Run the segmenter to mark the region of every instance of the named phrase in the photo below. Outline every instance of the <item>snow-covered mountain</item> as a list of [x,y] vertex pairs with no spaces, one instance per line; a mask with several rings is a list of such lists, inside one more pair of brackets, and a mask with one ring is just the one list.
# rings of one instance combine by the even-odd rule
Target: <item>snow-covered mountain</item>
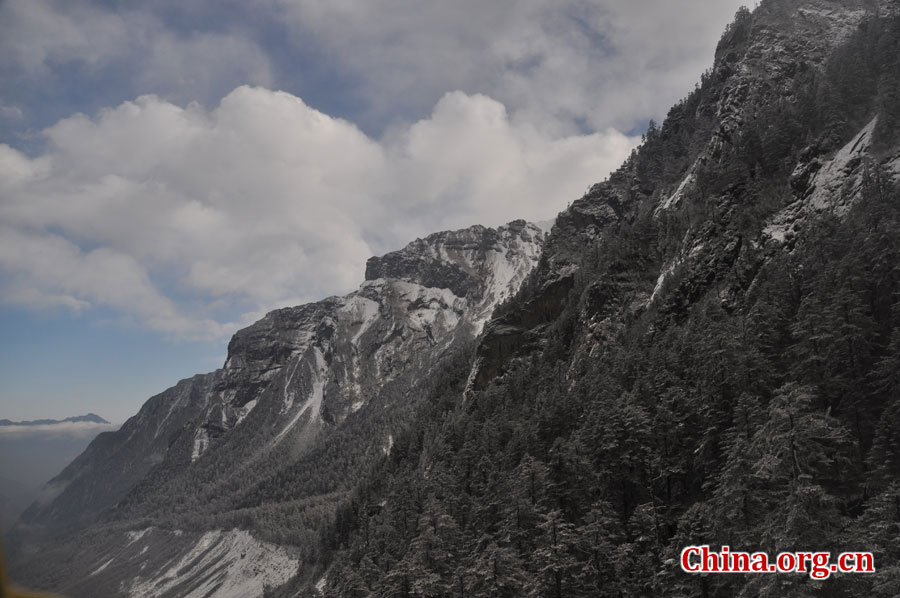
[[[890,331],[896,286],[890,276],[852,288],[854,301],[830,306],[808,264],[834,264],[803,245],[821,243],[824,219],[838,228],[873,189],[873,175],[892,185],[900,178],[900,145],[886,118],[900,119],[886,81],[896,81],[896,2],[868,0],[765,0],[752,12],[743,9],[721,39],[712,69],[622,167],[559,215],[550,234],[519,220],[497,230],[480,227],[432,235],[367,264],[366,281],[352,294],[276,311],[233,336],[223,369],[188,379],[149,400],[117,433],[103,435],[46,488],[47,499],[22,516],[17,565],[23,579],[76,596],[256,596],[302,571],[283,593],[307,595],[403,595],[415,571],[432,585],[430,596],[478,586],[483,596],[497,593],[479,582],[504,562],[510,596],[532,592],[546,572],[563,571],[548,560],[564,554],[572,579],[600,583],[615,595],[663,595],[650,589],[672,586],[671,555],[708,525],[739,524],[729,508],[737,491],[720,474],[730,462],[724,455],[740,406],[759,399],[758,417],[779,425],[778,391],[787,380],[814,386],[834,369],[848,388],[896,370]],[[817,391],[831,403],[808,421],[841,416],[863,446],[872,445],[873,429],[897,429],[877,392],[843,403],[825,383]],[[773,480],[771,502],[756,515],[765,534],[783,527],[785,505],[804,503],[803,496],[829,496],[794,471],[789,490],[810,489],[791,504]],[[856,340],[825,356],[810,348],[840,327],[874,353],[858,352]],[[821,479],[848,513],[858,513],[864,493]],[[437,408],[406,429],[425,397],[453,400],[453,417]],[[750,427],[761,466],[773,462],[768,439]],[[851,229],[867,239],[876,226],[858,218]],[[709,580],[700,577],[685,595],[706,594]],[[442,543],[453,548],[429,553],[419,548]],[[571,540],[571,550],[559,550],[557,537]]]
[[[298,553],[232,528],[245,528],[268,540],[279,539],[279,531],[268,519],[282,502],[316,520],[305,533],[312,534],[321,517],[308,512],[319,497],[327,497],[325,513],[334,507],[336,497],[352,483],[353,473],[390,448],[392,427],[402,426],[432,375],[456,351],[474,341],[496,306],[515,293],[540,259],[545,232],[535,225],[519,221],[494,229],[480,226],[434,234],[367,263],[366,280],[351,294],[275,311],[233,335],[224,368],[185,380],[151,399],[115,433],[104,434],[44,489],[42,501],[32,505],[21,518],[22,550],[40,539],[70,533],[83,544],[86,533],[93,548],[81,564],[40,576],[73,595],[129,593],[136,596],[207,595],[224,579],[257,577],[242,596],[257,595],[265,584],[278,584],[267,565],[277,562],[279,571],[296,567]],[[313,488],[286,491],[287,472],[309,466],[318,482]],[[203,560],[189,557],[217,550],[216,566],[207,572]],[[238,566],[243,554],[259,554],[252,571]],[[56,550],[72,549],[65,541],[53,543]],[[185,562],[175,567],[170,560],[177,555]],[[301,529],[303,516],[291,521]],[[164,548],[165,559],[152,551]]]

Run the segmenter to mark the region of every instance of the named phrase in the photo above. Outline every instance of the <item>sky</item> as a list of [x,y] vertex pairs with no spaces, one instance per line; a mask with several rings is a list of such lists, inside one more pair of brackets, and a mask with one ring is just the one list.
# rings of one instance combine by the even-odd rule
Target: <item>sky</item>
[[671,105],[689,93],[712,62],[716,42],[742,2],[727,0],[431,0],[162,0],[146,3],[106,0],[1,0],[0,5],[0,419],[62,418],[92,411],[118,424],[137,412],[143,401],[185,377],[221,367],[230,335],[273,309],[349,292],[362,281],[366,259],[436,231],[481,224],[495,226],[518,218],[548,220],[619,166],[638,142],[650,119],[661,121]]

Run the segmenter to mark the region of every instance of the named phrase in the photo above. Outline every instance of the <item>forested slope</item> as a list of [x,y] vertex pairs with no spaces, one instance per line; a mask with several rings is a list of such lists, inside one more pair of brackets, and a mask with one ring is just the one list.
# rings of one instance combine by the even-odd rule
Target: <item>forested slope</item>
[[[500,306],[473,356],[447,367],[425,407],[337,514],[336,524],[323,538],[321,593],[342,597],[391,596],[884,596],[900,596],[900,383],[900,23],[895,3],[766,0],[753,12],[741,10],[720,41],[714,66],[659,127],[651,123],[643,144],[620,169],[559,216],[538,267],[514,299]],[[690,544],[728,545],[737,551],[874,551],[875,575],[836,575],[823,582],[801,575],[686,575],[677,564],[680,550]],[[310,574],[282,592],[314,591]]]

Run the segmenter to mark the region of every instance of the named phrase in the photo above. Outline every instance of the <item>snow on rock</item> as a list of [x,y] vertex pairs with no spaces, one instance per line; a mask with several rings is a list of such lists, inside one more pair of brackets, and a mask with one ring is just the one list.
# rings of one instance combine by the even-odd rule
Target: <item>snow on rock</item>
[[179,596],[186,598],[254,598],[262,596],[265,586],[280,586],[287,582],[297,571],[300,562],[286,550],[275,545],[257,540],[246,530],[218,531],[206,532],[193,546],[165,571],[158,571],[148,577],[138,576],[125,589],[132,598],[157,598],[179,586]]
[[[310,422],[319,417],[321,405],[324,395],[324,388],[326,379],[327,365],[320,349],[316,347],[313,348],[314,360],[314,365],[310,365],[310,378],[312,381],[312,387],[309,395],[306,401],[301,408],[297,409],[295,414],[274,439],[274,444],[280,442],[284,437],[298,422],[303,415],[310,411]],[[289,378],[285,388],[286,397],[288,392],[287,384],[290,384],[291,378]]]
[[100,573],[106,569],[115,559],[115,557],[114,557],[112,558],[111,558],[91,573],[90,576],[94,576]]
[[455,327],[465,309],[465,300],[456,296],[449,289],[431,288],[417,284],[404,281],[394,281],[392,284],[397,293],[397,298],[402,306],[405,306],[405,314],[406,324],[415,330],[422,331],[436,325],[445,330],[449,330]]
[[258,401],[257,399],[253,399],[242,407],[238,413],[237,419],[235,423],[235,426],[239,425],[256,406]]
[[198,427],[195,433],[191,458],[192,462],[196,461],[206,450],[209,446],[210,441],[207,429],[203,427]]
[[179,393],[176,398],[176,399],[171,402],[164,417],[157,423],[155,432],[154,433],[154,438],[158,437],[165,428],[165,424],[176,410],[184,406],[187,401],[188,397],[185,393]]
[[819,170],[811,184],[813,190],[809,198],[809,203],[812,208],[819,211],[834,207],[840,215],[849,209],[849,205],[858,195],[862,183],[861,162],[869,150],[872,133],[878,119],[873,119],[847,144],[840,150],[828,164]]
[[[497,228],[479,226],[433,234],[366,263],[366,279],[355,292],[298,306],[276,309],[233,335],[223,369],[184,380],[150,400],[114,437],[114,455],[90,456],[88,465],[76,471],[69,486],[48,485],[47,503],[39,515],[42,520],[85,517],[85,507],[92,517],[122,500],[122,488],[134,488],[154,466],[190,480],[195,467],[208,467],[224,489],[237,487],[260,473],[250,466],[270,448],[274,457],[297,457],[314,446],[317,433],[326,426],[340,426],[351,413],[364,411],[372,400],[385,410],[427,378],[454,346],[470,342],[498,303],[514,294],[539,261],[546,233],[538,226],[519,220]],[[161,509],[157,492],[166,485],[148,487],[134,511]],[[135,572],[147,561],[148,573],[160,551],[151,545],[147,557],[134,565]],[[120,557],[96,578],[123,574]],[[85,575],[110,557],[104,553],[84,569]],[[202,459],[212,451],[235,459]],[[118,476],[113,482],[108,479],[113,468]],[[131,547],[136,554],[144,544]],[[240,484],[231,484],[241,475]]]
[[353,295],[341,310],[342,314],[344,314],[352,320],[352,325],[356,326],[356,330],[350,342],[355,346],[359,344],[360,339],[376,320],[379,316],[380,310],[380,305],[374,300],[358,295]]
[[686,192],[694,183],[696,179],[696,171],[701,158],[698,158],[691,166],[673,193],[672,193],[658,205],[654,212],[654,216],[658,216],[661,212],[678,207],[684,197]]
[[484,306],[474,319],[477,334],[481,331],[493,308],[515,294],[531,270],[531,266],[536,262],[540,255],[541,249],[539,245],[524,245],[519,248],[508,248],[492,252],[488,259],[489,271],[485,294]]
[[287,379],[284,385],[282,413],[285,413],[289,411],[293,405],[295,395],[291,387],[291,383],[295,375],[300,364],[299,360],[294,363],[294,365],[288,375]]
[[675,270],[681,262],[679,258],[666,264],[662,269],[659,275],[655,286],[648,302],[652,303],[658,294],[662,289],[664,284],[667,279]]
[[126,532],[126,537],[127,535],[129,541],[126,546],[129,546],[137,542],[143,538],[152,528],[147,528],[142,530],[136,531],[132,531]]
[[811,171],[815,171],[805,186],[799,184],[798,199],[779,212],[763,230],[765,236],[779,243],[783,243],[792,235],[792,231],[796,225],[810,215],[830,211],[841,217],[845,214],[860,195],[866,163],[870,158],[869,153],[871,138],[877,119],[873,119],[827,162],[823,164],[818,160],[798,165],[793,177],[797,179]]

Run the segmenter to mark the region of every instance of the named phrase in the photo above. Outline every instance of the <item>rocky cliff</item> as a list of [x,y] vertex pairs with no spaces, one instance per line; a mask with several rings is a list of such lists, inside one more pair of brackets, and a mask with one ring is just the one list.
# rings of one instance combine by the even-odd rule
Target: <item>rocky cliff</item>
[[[93,572],[85,586],[70,567],[59,573],[53,583],[76,592],[130,592],[144,596],[186,591],[179,582],[155,584],[152,571],[144,571],[133,592],[126,571],[148,557],[127,530],[137,525],[144,533],[154,525],[190,533],[169,540],[187,554],[202,544],[232,542],[202,534],[205,528],[244,527],[278,539],[280,532],[264,519],[281,501],[308,506],[324,495],[331,501],[352,483],[352,474],[390,446],[391,427],[399,427],[418,400],[417,391],[454,351],[473,341],[496,306],[515,293],[539,260],[545,233],[534,225],[516,221],[496,229],[479,226],[420,238],[401,250],[368,261],[365,282],[353,293],[307,305],[276,310],[232,337],[223,369],[184,380],[148,401],[120,430],[99,436],[82,455],[47,485],[44,502],[34,504],[22,517],[18,531],[28,539],[94,536],[95,552],[82,567]],[[288,470],[308,465],[316,470],[317,487],[287,492],[282,481]],[[236,543],[291,560],[282,550],[256,543],[249,535]],[[316,453],[336,450],[336,461],[323,461]],[[255,511],[264,515],[229,518],[228,513]],[[170,531],[156,530],[154,547]],[[178,576],[190,578],[189,570],[178,568]],[[272,584],[260,564],[260,579]],[[196,583],[206,592],[217,585]]]

